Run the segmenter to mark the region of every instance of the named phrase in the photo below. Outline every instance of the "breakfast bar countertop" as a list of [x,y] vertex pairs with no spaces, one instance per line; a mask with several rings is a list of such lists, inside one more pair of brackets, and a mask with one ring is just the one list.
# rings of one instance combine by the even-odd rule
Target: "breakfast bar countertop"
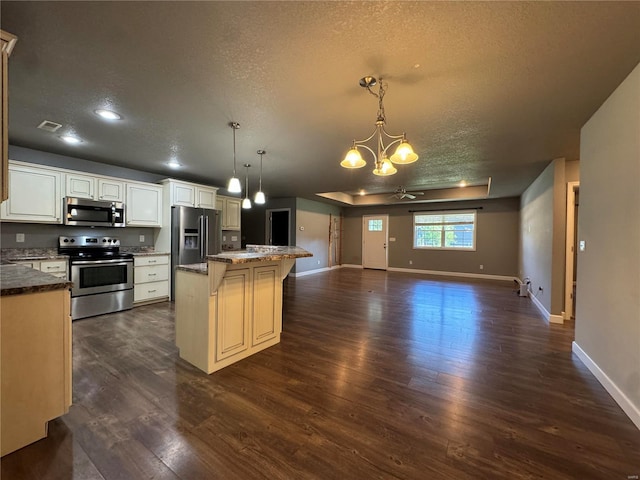
[[43,292],[68,288],[72,286],[72,282],[54,276],[22,265],[14,264],[2,264],[0,267],[0,295],[4,296]]
[[313,257],[312,253],[309,252],[300,247],[294,246],[249,245],[248,244],[246,250],[242,250],[230,252],[221,253],[214,255],[208,255],[206,260],[217,262],[232,264],[238,264],[254,262],[271,261],[275,261],[287,259],[293,259],[307,257]]

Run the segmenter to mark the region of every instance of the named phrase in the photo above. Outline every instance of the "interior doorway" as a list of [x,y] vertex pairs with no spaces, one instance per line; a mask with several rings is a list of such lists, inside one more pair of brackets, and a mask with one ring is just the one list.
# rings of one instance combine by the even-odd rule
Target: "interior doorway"
[[285,246],[289,246],[291,238],[290,221],[290,209],[272,209],[266,210],[266,235],[268,245]]
[[386,270],[388,265],[388,252],[387,248],[388,240],[388,215],[363,215],[363,222],[362,249],[362,264],[363,268],[378,269]]
[[565,282],[564,319],[568,320],[575,318],[576,300],[577,259],[578,210],[579,206],[579,182],[568,182],[567,187],[566,236],[565,267]]

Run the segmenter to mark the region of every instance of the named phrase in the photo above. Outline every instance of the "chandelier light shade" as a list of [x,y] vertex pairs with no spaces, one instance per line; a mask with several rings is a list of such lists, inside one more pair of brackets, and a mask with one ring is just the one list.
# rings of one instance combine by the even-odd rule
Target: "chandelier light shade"
[[227,190],[231,193],[241,193],[241,189],[242,190],[240,181],[236,175],[236,130],[241,126],[236,122],[232,122],[228,125],[233,129],[233,177],[229,180]]
[[245,196],[242,202],[242,208],[245,209],[251,209],[252,207],[251,201],[249,198],[249,184],[248,175],[249,167],[252,165],[248,164],[245,164],[246,171],[245,184]]
[[266,151],[262,149],[257,151],[258,155],[260,155],[260,168],[259,185],[259,189],[256,193],[254,200],[255,204],[265,204],[266,200],[265,195],[262,190],[262,177],[263,159],[263,155],[265,155]]
[[[418,160],[418,156],[406,139],[406,134],[396,135],[389,134],[385,129],[386,119],[384,110],[383,99],[386,92],[386,88],[381,78],[379,84],[375,77],[367,76],[361,79],[359,84],[371,94],[377,98],[379,107],[374,131],[368,138],[361,140],[354,140],[352,146],[340,164],[343,168],[354,169],[367,165],[360,152],[361,148],[369,151],[374,158],[374,168],[373,173],[378,176],[387,176],[395,174],[397,170],[393,164],[403,165],[412,163]],[[365,144],[374,139],[377,145],[375,150]],[[393,145],[397,145],[395,152],[389,158],[387,153]],[[371,89],[377,84],[379,85],[377,94]],[[389,143],[385,146],[385,141]]]

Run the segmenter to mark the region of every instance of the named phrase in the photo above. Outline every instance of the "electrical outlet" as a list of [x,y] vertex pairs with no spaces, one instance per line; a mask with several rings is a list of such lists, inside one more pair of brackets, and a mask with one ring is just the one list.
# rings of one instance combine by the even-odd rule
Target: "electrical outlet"
[[223,235],[222,240],[222,241],[226,242],[226,235]]
[[479,267],[480,270],[483,270],[484,269],[484,265],[482,264],[480,264]]
[[412,260],[409,260],[409,265],[412,265],[413,264]]
[[139,242],[142,243],[145,241],[145,236],[143,235],[139,235]]
[[25,234],[23,233],[16,233],[16,241],[17,243],[21,243],[25,242]]

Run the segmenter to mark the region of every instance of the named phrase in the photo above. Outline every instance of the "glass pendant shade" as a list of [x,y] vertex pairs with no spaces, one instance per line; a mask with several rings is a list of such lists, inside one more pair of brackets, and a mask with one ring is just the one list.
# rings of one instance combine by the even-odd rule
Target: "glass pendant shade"
[[418,160],[418,155],[414,152],[412,146],[404,139],[397,148],[395,152],[390,158],[391,162],[398,164],[409,164],[414,162]]
[[245,209],[251,209],[252,206],[251,203],[250,199],[247,197],[245,197],[242,202],[242,208]]
[[229,181],[227,190],[231,193],[240,193],[241,191],[241,185],[240,181],[237,177],[233,176]]
[[393,165],[388,158],[385,157],[376,167],[373,171],[374,175],[381,176],[389,176],[397,173],[397,169]]
[[348,151],[344,159],[340,165],[345,168],[360,168],[366,165],[366,163],[357,148],[354,147]]
[[266,200],[265,194],[261,191],[257,191],[255,196],[254,201],[256,204],[265,204]]

